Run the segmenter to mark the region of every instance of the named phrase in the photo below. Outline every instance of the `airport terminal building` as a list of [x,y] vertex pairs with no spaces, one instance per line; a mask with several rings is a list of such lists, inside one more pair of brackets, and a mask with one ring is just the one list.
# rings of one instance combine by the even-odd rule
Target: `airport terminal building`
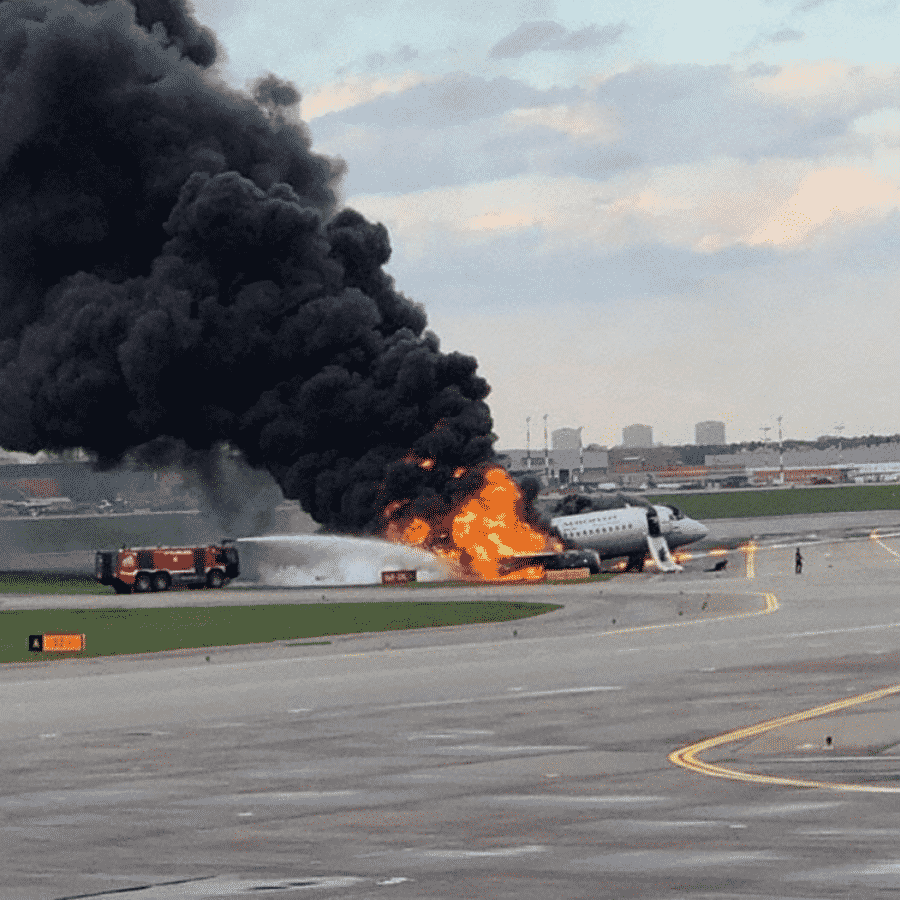
[[551,483],[563,486],[574,484],[583,484],[587,486],[606,482],[608,469],[608,451],[599,449],[571,447],[563,447],[546,450],[513,449],[498,451],[498,458],[501,465],[515,478],[531,475],[540,479],[545,485]]
[[869,446],[787,449],[780,454],[776,446],[745,452],[706,455],[702,465],[683,465],[678,447],[616,447],[609,449],[567,447],[548,449],[512,449],[499,452],[500,463],[516,478],[531,474],[539,478],[545,486],[593,486],[613,482],[626,489],[645,487],[664,489],[693,488],[734,488],[786,484],[804,485],[900,481],[900,441],[887,441]]

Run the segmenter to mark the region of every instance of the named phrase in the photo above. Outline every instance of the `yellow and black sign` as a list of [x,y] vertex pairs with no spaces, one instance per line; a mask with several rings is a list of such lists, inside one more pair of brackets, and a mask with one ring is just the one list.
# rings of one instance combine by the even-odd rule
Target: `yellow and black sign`
[[48,633],[29,636],[29,650],[35,652],[76,652],[85,650],[85,635],[74,633]]

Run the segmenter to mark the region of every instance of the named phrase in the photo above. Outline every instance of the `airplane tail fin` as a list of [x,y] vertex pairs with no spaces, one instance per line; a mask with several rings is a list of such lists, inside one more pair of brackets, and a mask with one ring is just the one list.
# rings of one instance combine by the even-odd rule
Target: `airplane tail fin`
[[682,571],[682,566],[678,565],[673,559],[669,548],[664,537],[660,536],[648,536],[647,541],[650,554],[659,571],[669,573]]

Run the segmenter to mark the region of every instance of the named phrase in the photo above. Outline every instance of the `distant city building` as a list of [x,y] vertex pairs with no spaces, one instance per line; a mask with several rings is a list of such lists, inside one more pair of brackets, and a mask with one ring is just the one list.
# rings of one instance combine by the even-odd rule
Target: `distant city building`
[[613,447],[608,453],[608,465],[609,479],[616,481],[625,486],[633,486],[647,482],[647,474],[679,465],[679,456],[677,448],[667,447]]
[[648,448],[653,446],[653,436],[652,427],[640,424],[634,424],[623,428],[623,447],[635,447]]
[[572,449],[576,450],[581,447],[581,428],[560,428],[551,432],[551,446],[553,450],[568,450]]
[[834,465],[855,466],[900,462],[900,441],[886,441],[876,445],[846,448],[834,446],[819,448],[808,446],[795,449],[785,449],[780,455],[777,447],[771,444],[764,448],[733,454],[705,454],[705,465],[710,466],[722,465],[739,460],[741,464],[750,469],[778,467],[782,460],[785,467],[811,468]]
[[698,446],[703,445],[726,445],[725,430],[725,424],[720,421],[705,421],[695,424],[695,442]]
[[808,446],[786,449],[780,454],[777,448],[770,446],[737,454],[725,454],[705,455],[706,467],[722,468],[733,461],[743,466],[750,484],[796,483],[819,484],[826,483],[900,481],[900,442],[891,440],[877,444],[845,448],[834,446],[820,448]]

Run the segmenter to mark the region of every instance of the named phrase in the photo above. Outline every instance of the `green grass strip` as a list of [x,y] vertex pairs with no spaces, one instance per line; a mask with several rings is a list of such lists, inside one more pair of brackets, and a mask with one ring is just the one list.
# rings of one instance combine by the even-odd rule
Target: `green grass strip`
[[900,510],[900,484],[885,485],[858,485],[838,487],[803,488],[699,494],[656,494],[646,497],[652,504],[674,504],[691,518],[702,519],[758,517],[797,514],[815,514],[847,511]]
[[98,583],[95,578],[87,575],[29,572],[0,572],[0,593],[39,594],[49,594],[108,595],[112,589]]
[[[562,608],[555,604],[494,601],[467,602],[393,602],[155,608],[13,610],[0,612],[0,663],[41,660],[63,657],[95,657],[301,639],[354,633],[390,631],[516,620]],[[50,632],[73,632],[86,634],[86,650],[79,653],[35,653],[28,650],[28,635]]]

